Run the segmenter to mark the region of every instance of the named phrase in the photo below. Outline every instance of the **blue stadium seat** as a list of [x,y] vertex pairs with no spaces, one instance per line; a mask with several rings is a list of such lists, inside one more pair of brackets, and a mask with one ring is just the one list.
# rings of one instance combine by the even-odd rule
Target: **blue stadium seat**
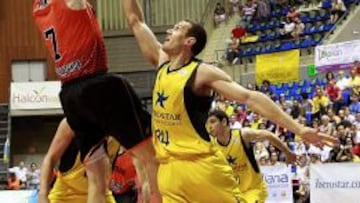
[[285,51],[290,50],[295,48],[295,46],[293,42],[291,41],[286,42],[282,43],[280,49],[281,51]]

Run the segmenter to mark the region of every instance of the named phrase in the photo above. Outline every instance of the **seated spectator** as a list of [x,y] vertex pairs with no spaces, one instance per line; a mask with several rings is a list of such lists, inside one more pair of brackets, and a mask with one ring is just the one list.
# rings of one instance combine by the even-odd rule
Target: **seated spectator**
[[270,82],[269,80],[265,80],[262,82],[262,86],[260,87],[260,91],[265,94],[269,96],[274,92],[270,89]]
[[339,18],[346,12],[346,8],[344,2],[341,0],[332,0],[331,7],[331,11],[330,22],[332,23],[336,23]]
[[357,94],[353,94],[350,96],[350,100],[351,102],[349,106],[350,113],[355,114],[360,113],[360,107],[359,96],[355,95]]
[[291,105],[291,110],[290,115],[295,119],[297,119],[302,113],[303,111],[304,113],[303,107],[302,109],[301,105],[298,100],[294,100],[293,103],[292,107]]
[[245,37],[246,31],[246,30],[242,24],[240,23],[233,29],[232,29],[231,33],[233,37],[240,40],[244,35]]
[[360,91],[360,76],[358,76],[355,68],[354,68],[350,70],[350,75],[349,82],[347,88],[349,88],[354,94],[359,95]]
[[214,14],[214,20],[215,26],[217,26],[221,23],[226,22],[227,18],[226,16],[226,12],[224,6],[220,5],[222,4],[218,2],[215,9]]
[[243,8],[242,13],[242,17],[243,21],[248,22],[248,23],[251,22],[255,14],[256,10],[256,4],[253,3],[252,0],[248,0]]
[[256,4],[257,6],[256,11],[256,15],[257,19],[259,19],[261,21],[266,20],[270,15],[271,10],[270,7],[269,3],[265,0],[256,0]]
[[343,102],[344,102],[342,97],[342,93],[339,87],[336,86],[336,82],[333,78],[332,80],[328,81],[327,86],[326,84],[325,92],[328,96],[332,104],[334,112],[337,113],[342,106],[343,106]]
[[293,22],[295,22],[295,23],[299,20],[300,14],[296,9],[295,7],[291,7],[286,16],[288,18]]
[[321,124],[319,128],[320,132],[326,133],[326,134],[330,135],[332,134],[334,129],[333,130],[333,126],[331,122],[330,124],[330,119],[328,115],[322,115],[321,118]]
[[243,123],[247,116],[247,114],[245,110],[244,112],[243,106],[239,105],[236,107],[237,121],[240,121],[238,122]]
[[279,31],[280,37],[284,39],[291,38],[292,36],[292,34],[295,30],[295,23],[293,22],[291,22],[290,18],[286,18],[285,20],[286,21],[282,23],[283,25],[283,29],[282,27]]
[[282,164],[279,162],[279,156],[277,152],[272,152],[270,156],[270,165],[273,166],[277,166]]
[[242,127],[241,123],[238,121],[237,120],[237,116],[236,114],[232,114],[229,119],[229,125],[230,129],[239,129],[239,131]]
[[329,101],[328,97],[325,96],[323,92],[320,88],[317,88],[315,94],[315,95],[312,101],[312,119],[316,119],[314,118],[320,119],[320,116],[326,113],[327,108],[329,103]]
[[20,161],[19,164],[19,166],[16,166],[12,168],[9,168],[8,171],[11,172],[15,173],[16,177],[19,178],[20,182],[22,188],[26,188],[27,184],[27,174],[28,170],[25,166],[25,165],[24,161]]
[[295,28],[293,32],[291,34],[293,38],[297,40],[298,39],[299,39],[301,34],[303,34],[305,28],[305,24],[298,18],[294,21],[295,23]]
[[229,12],[230,10],[229,15],[232,16],[235,14],[239,15],[240,13],[239,14],[240,8],[240,1],[238,0],[229,0],[229,5],[230,7]]
[[37,167],[37,164],[33,162],[30,166],[30,170],[27,175],[28,185],[27,189],[35,190],[33,189],[37,190],[39,189],[40,179],[40,171]]
[[233,36],[232,35],[230,40],[228,40],[228,47],[226,53],[226,58],[230,64],[231,63],[232,65],[236,64],[239,60],[239,40],[237,39]]
[[10,172],[9,177],[7,181],[8,184],[7,187],[8,190],[20,190],[21,188],[20,179],[15,176],[17,175],[13,172]]
[[338,72],[338,78],[336,83],[337,84],[335,85],[339,87],[341,91],[346,90],[344,89],[348,86],[349,80],[350,79],[346,78],[343,70],[342,70]]

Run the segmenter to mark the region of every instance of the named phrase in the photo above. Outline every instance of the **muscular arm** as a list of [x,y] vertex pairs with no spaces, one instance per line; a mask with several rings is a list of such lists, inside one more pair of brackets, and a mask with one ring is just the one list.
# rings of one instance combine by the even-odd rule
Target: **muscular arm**
[[236,101],[240,103],[246,103],[249,108],[256,112],[273,121],[274,121],[283,127],[290,130],[296,134],[300,134],[301,129],[301,125],[290,117],[290,116],[280,109],[281,108],[263,93],[246,89],[235,82],[224,72],[218,68],[207,64],[203,64],[199,69],[195,83],[195,89],[209,88],[214,90],[221,95],[230,100]]
[[60,123],[51,144],[45,157],[43,161],[41,169],[40,184],[40,189],[39,196],[46,198],[50,190],[50,184],[52,180],[52,173],[53,169],[71,142],[73,138],[74,134],[67,122],[64,118]]
[[162,51],[160,42],[159,42],[154,34],[150,29],[145,23],[143,17],[143,13],[139,5],[137,0],[121,0],[122,4],[128,23],[129,27],[134,34],[139,46],[142,53],[146,59],[156,67],[167,60],[167,55]]
[[[266,140],[270,141],[270,143],[283,152],[288,156],[288,155],[292,154],[292,153],[286,145],[274,134],[266,130],[256,130],[245,128],[243,129],[242,130],[242,135],[246,143],[248,143],[251,141],[262,141]],[[291,160],[294,161],[296,160]]]

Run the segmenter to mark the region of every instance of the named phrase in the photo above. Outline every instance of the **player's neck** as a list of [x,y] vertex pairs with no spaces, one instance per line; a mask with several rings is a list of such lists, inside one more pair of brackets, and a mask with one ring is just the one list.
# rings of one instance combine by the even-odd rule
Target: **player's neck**
[[231,138],[231,134],[230,127],[229,129],[228,127],[224,129],[223,133],[219,136],[217,138],[219,143],[225,146],[227,146],[229,143]]
[[180,52],[180,53],[175,55],[169,56],[170,62],[170,69],[172,70],[176,70],[182,67],[187,64],[192,60],[193,56],[188,52]]

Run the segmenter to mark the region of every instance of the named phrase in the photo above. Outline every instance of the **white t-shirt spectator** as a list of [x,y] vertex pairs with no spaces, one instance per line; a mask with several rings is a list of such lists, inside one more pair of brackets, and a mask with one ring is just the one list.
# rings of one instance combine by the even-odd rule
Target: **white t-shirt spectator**
[[38,189],[40,182],[40,170],[38,169],[34,170],[36,171],[31,171],[27,174],[28,176],[28,183],[29,189]]
[[25,182],[27,181],[27,177],[28,169],[25,167],[21,168],[17,166],[16,167],[10,168],[9,167],[8,171],[11,172],[15,173],[16,177],[20,179],[20,181]]
[[341,91],[342,90],[346,89],[346,88],[349,84],[349,79],[345,77],[341,78],[343,79],[339,79],[336,83],[336,87],[337,85]]
[[330,147],[325,145],[323,148],[322,150],[321,148],[320,156],[321,156],[320,158],[321,162],[324,162],[329,159],[330,152],[333,148]]
[[239,131],[242,127],[241,123],[239,121],[235,121],[234,123],[229,122],[231,123],[229,123],[230,129],[239,129]]
[[290,33],[294,31],[295,29],[295,23],[291,22],[292,23],[287,23],[284,25],[284,29],[285,33]]

